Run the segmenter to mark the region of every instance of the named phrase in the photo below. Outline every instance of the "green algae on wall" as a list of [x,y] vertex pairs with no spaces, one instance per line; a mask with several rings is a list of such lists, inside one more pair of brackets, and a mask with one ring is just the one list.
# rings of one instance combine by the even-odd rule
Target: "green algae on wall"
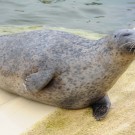
[[28,31],[37,30],[43,29],[43,26],[0,26],[0,35],[7,35],[8,34],[19,33],[24,31]]

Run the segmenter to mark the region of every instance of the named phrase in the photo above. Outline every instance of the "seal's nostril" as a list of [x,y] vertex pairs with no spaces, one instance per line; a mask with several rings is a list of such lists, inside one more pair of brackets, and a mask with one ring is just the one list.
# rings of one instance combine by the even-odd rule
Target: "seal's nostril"
[[124,36],[124,37],[132,35],[132,33],[125,33],[121,35]]

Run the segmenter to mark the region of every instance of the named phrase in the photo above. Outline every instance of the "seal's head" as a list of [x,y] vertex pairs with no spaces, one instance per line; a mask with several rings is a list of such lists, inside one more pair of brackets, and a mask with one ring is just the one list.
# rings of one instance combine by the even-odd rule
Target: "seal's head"
[[111,34],[111,38],[114,44],[114,40],[115,42],[115,44],[119,49],[120,50],[123,52],[124,51],[130,54],[134,54],[132,53],[135,52],[135,30],[133,29],[121,29],[123,30],[119,30],[115,32],[113,33],[115,34]]

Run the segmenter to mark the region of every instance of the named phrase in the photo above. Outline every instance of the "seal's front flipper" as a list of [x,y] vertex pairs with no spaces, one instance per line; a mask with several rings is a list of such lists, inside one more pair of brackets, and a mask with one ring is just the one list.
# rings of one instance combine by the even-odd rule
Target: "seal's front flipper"
[[54,72],[51,70],[48,70],[44,71],[39,71],[36,73],[34,73],[28,76],[27,77],[25,80],[25,85],[27,90],[33,92],[37,92],[41,90],[50,82],[54,75]]
[[97,101],[93,104],[92,103],[93,114],[96,119],[96,120],[100,120],[104,118],[107,114],[110,108],[111,104],[110,100],[107,94],[105,97],[104,95],[104,97]]

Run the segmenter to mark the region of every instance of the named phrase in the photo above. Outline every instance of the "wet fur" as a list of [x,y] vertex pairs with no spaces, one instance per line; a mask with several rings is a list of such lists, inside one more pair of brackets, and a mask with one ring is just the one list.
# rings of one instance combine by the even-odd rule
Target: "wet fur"
[[[131,41],[125,42],[125,38],[120,38],[121,33],[125,32],[119,32],[109,35],[104,38],[97,40],[91,40],[83,38],[82,37],[64,32],[52,30],[46,30],[44,31],[36,31],[12,35],[2,36],[0,38],[0,88],[8,91],[25,97],[29,99],[35,100],[43,103],[61,107],[66,108],[74,109],[83,108],[88,106],[104,96],[117,80],[120,76],[127,68],[132,61],[134,56],[131,52],[134,47],[135,41]],[[37,89],[40,84],[47,75],[50,79],[40,90],[34,91],[30,91],[27,87],[32,88],[36,83]],[[33,84],[28,82],[27,85],[27,80],[32,75],[41,72],[45,73],[39,75]],[[131,42],[129,52],[124,48]]]

